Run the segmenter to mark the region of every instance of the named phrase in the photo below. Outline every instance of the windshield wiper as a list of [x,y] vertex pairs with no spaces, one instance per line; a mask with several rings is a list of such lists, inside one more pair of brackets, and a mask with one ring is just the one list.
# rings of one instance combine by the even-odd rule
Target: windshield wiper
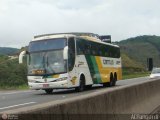
[[47,71],[46,70],[45,59],[45,55],[44,53],[43,59],[42,63],[43,61],[42,65],[43,64],[44,71],[45,75]]
[[48,57],[47,55],[46,62],[47,68],[49,66]]

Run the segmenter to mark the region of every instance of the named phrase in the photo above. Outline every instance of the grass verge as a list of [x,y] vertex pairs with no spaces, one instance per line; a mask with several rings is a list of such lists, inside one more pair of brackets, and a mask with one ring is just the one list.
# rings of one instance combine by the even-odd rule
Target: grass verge
[[128,79],[141,77],[145,77],[150,75],[150,72],[136,72],[138,73],[125,74],[123,74],[122,78],[124,79]]
[[0,90],[28,90],[29,89],[28,85],[24,84],[25,85],[15,86],[0,86]]

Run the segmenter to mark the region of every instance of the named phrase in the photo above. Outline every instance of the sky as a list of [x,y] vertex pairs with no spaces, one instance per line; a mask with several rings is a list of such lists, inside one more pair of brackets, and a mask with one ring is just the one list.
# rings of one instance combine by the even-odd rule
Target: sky
[[112,35],[112,41],[118,41],[126,39],[132,37],[143,35],[155,35],[160,36],[160,4],[160,0],[0,0],[0,47],[11,47],[20,48],[27,45],[33,38],[33,36],[43,34],[53,33],[76,32],[89,32],[96,33],[100,35]]

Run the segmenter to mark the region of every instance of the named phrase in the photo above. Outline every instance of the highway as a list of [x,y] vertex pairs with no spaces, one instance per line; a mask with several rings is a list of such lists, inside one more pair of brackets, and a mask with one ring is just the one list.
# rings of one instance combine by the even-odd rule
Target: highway
[[149,77],[143,77],[139,78],[136,78],[127,80],[123,80],[117,81],[116,86],[114,87],[107,87],[105,88],[100,85],[96,85],[94,86],[90,89],[83,92],[79,92],[79,93],[74,91],[74,89],[64,90],[55,90],[54,89],[53,94],[46,94],[45,91],[41,90],[36,91],[32,90],[14,91],[0,91],[0,113],[3,113],[3,111],[19,108],[27,106],[32,106],[38,104],[40,104],[52,101],[58,101],[73,97],[82,95],[91,93],[96,92],[103,89],[109,89],[107,90],[113,89],[117,87],[124,86],[128,85],[135,84],[145,81],[150,81]]

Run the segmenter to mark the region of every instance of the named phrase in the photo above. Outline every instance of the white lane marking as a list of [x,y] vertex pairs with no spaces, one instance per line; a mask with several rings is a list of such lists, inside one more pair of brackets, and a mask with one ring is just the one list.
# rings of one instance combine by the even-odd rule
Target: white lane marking
[[26,103],[14,105],[5,107],[0,108],[0,110],[11,108],[21,106],[32,104],[35,104],[37,102],[28,102],[30,103]]
[[25,93],[34,92],[32,91],[21,91],[17,92],[13,92],[5,93],[0,93],[0,95],[7,95],[14,94]]

